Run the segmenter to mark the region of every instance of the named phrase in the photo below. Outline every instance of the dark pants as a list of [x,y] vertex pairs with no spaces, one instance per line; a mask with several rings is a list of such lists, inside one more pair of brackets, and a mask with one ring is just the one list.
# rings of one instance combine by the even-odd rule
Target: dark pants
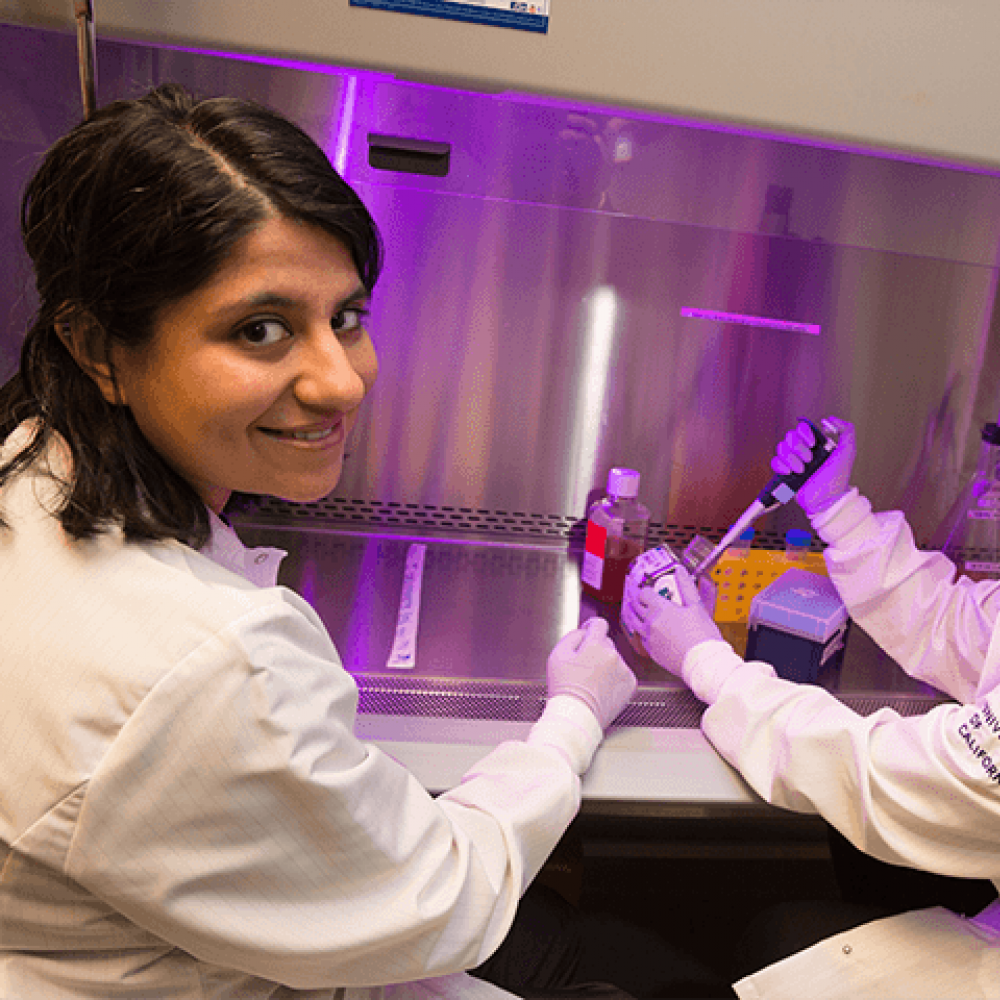
[[779,904],[764,911],[753,921],[737,945],[734,954],[734,981],[803,950],[827,938],[875,920],[913,910],[942,906],[964,915],[974,915],[998,897],[995,887],[987,880],[953,878],[884,863],[860,852],[832,827],[828,829],[831,856],[842,899],[838,901],[794,902]]
[[610,914],[587,913],[572,906],[558,893],[544,885],[534,884],[524,896],[509,935],[494,955],[471,973],[528,1000],[556,1000],[560,998],[606,998],[612,1000],[687,998],[727,998],[733,996],[727,985],[696,961],[675,949],[653,931]]
[[887,907],[892,914],[936,906],[943,906],[965,916],[974,916],[997,898],[997,890],[989,880],[949,877],[885,863],[868,856],[855,848],[835,829],[828,827],[830,851],[841,896],[847,902]]

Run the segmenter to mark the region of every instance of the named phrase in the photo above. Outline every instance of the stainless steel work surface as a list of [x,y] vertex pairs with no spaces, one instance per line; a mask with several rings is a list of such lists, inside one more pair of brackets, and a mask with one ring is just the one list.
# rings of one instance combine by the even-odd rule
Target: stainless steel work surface
[[[533,722],[544,704],[546,658],[560,637],[597,613],[608,618],[617,647],[640,679],[640,691],[619,721],[620,726],[697,729],[703,708],[680,681],[634,652],[619,628],[616,607],[599,605],[581,594],[578,551],[564,541],[500,541],[269,527],[241,527],[240,534],[249,545],[274,545],[288,551],[279,580],[300,594],[317,610],[361,692],[360,712],[386,715],[517,722]],[[864,715],[886,704],[907,715],[923,711],[941,697],[931,689],[908,678],[855,625],[852,629],[843,668],[821,676],[820,682]],[[414,543],[426,546],[414,668],[394,670],[387,665],[397,624],[407,552]]]

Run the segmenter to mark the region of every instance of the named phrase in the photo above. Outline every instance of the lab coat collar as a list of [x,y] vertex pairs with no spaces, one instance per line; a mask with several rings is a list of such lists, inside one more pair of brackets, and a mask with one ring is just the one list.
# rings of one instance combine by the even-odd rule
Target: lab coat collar
[[201,549],[201,554],[259,587],[272,587],[277,585],[277,576],[281,562],[287,554],[285,550],[269,547],[246,548],[241,541],[235,531],[209,508],[211,535],[208,541]]
[[[287,554],[284,550],[268,547],[246,548],[233,529],[209,509],[211,532],[210,540],[201,548],[202,554],[225,568],[260,587],[276,586],[278,572],[281,562]],[[69,446],[57,432],[49,437],[42,459],[45,470],[56,479],[64,490],[69,488],[73,465]],[[39,425],[35,418],[22,422],[0,445],[0,461],[6,461],[29,444]]]

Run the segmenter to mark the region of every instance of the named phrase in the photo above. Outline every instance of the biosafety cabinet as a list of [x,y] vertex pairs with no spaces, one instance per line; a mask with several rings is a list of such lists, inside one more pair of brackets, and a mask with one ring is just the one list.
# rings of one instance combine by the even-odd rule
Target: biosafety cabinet
[[[551,0],[546,34],[349,6],[347,0],[154,5],[102,0],[98,7],[98,103],[174,79],[204,94],[231,93],[272,104],[308,129],[371,209],[384,237],[387,262],[372,303],[371,328],[382,366],[337,491],[317,504],[255,503],[241,514],[246,540],[289,549],[283,577],[318,608],[362,690],[362,726],[397,747],[451,741],[431,773],[424,750],[409,761],[431,786],[456,778],[480,745],[526,725],[540,708],[547,650],[581,615],[578,549],[585,510],[613,464],[639,468],[656,541],[719,536],[765,483],[775,443],[800,415],[840,414],[855,422],[860,444],[855,480],[878,508],[901,507],[926,544],[975,462],[978,428],[1000,412],[1000,329],[995,313],[1000,217],[1000,128],[987,127],[1000,84],[983,71],[1000,14],[993,3],[921,4],[915,16],[906,2],[836,4]],[[18,195],[39,154],[81,116],[71,4],[3,0],[0,33],[0,246],[6,270],[0,294],[0,376],[11,373],[33,297],[17,234]],[[697,734],[698,704],[663,673],[638,663],[643,696],[588,778],[591,800],[687,795],[705,803],[750,803],[753,797]],[[417,666],[403,675],[386,669],[409,549],[426,545]],[[935,696],[899,678],[870,651],[849,670],[843,695],[865,710],[872,694],[916,712]],[[765,543],[803,520],[788,507],[763,524]],[[664,747],[683,754],[703,784],[661,766]],[[615,768],[616,747],[650,766]]]

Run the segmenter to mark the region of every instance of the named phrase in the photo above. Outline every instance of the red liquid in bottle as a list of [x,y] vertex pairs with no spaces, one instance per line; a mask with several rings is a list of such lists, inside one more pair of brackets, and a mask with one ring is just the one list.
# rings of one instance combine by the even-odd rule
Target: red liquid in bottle
[[591,508],[588,519],[586,542],[581,575],[584,592],[601,602],[621,602],[630,563],[644,550],[650,511],[635,499],[639,477],[633,470],[613,469],[609,476],[608,495]]
[[[609,539],[609,543],[618,543],[613,547],[618,551],[613,555],[605,555],[600,589],[595,589],[584,581],[583,590],[600,602],[621,602],[626,580],[631,563],[644,550],[641,542],[636,539]],[[613,546],[609,544],[609,549]]]

